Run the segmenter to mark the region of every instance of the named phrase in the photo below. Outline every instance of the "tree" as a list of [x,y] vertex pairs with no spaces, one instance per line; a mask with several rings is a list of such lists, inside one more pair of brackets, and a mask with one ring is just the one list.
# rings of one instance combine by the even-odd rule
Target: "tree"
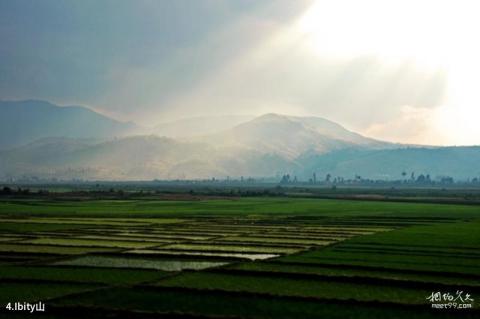
[[446,176],[444,177],[442,177],[440,181],[443,184],[452,184],[454,183],[454,179],[452,177]]
[[418,176],[416,180],[417,183],[421,183],[421,184],[425,183],[426,179],[426,177],[422,174]]
[[290,181],[290,175],[288,174],[287,174],[283,175],[283,176],[280,183],[283,184],[288,184]]

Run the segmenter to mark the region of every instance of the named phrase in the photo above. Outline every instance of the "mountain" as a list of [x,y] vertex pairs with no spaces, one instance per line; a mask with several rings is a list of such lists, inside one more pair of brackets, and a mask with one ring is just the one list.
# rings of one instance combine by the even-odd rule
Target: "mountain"
[[228,145],[231,147],[239,147],[266,153],[272,153],[281,155],[292,160],[306,152],[313,152],[317,154],[322,154],[347,148],[392,148],[393,144],[364,137],[358,134],[352,132],[333,122],[317,117],[297,117],[274,114],[266,114],[250,121],[238,125],[231,129],[210,136],[205,140],[217,145]]
[[125,136],[131,134],[139,129],[136,125],[130,122],[120,122],[95,112],[87,108],[79,106],[71,106],[61,107],[44,101],[32,100],[24,101],[0,101],[0,149],[4,149],[13,147],[28,143],[40,138],[51,137],[88,138],[111,138],[117,136]]
[[319,134],[338,140],[361,146],[372,148],[380,148],[393,147],[394,145],[390,143],[366,137],[354,132],[348,130],[339,124],[320,117],[302,117],[288,116],[291,120],[300,122],[307,127],[311,128]]
[[413,172],[417,175],[428,174],[433,178],[448,176],[463,180],[480,176],[480,146],[471,146],[467,147],[414,147],[391,149],[368,150],[364,149],[347,149],[322,155],[316,154],[305,154],[296,160],[301,169],[295,172],[301,176],[311,176],[314,171],[319,177],[329,174],[346,178],[352,178],[357,175],[364,177],[362,178],[389,180],[403,179],[401,173],[406,171],[409,175]]
[[181,142],[170,138],[154,136],[134,136],[102,142],[97,142],[64,138],[53,138],[45,139],[20,147],[0,152],[0,179],[33,176],[41,178],[80,179],[99,180],[141,180],[164,179],[187,179],[235,176],[271,176],[276,174],[278,169],[282,172],[291,168],[291,163],[276,155],[269,155],[253,152],[245,152],[238,150],[219,148],[209,144],[186,142]]
[[[329,174],[349,179],[359,175],[364,178],[393,180],[402,178],[401,173],[429,174],[433,178],[441,176],[451,176],[458,179],[466,179],[480,176],[480,147],[426,147],[399,145],[368,138],[346,129],[340,125],[322,118],[289,116],[274,114],[267,114],[236,125],[229,124],[225,130],[201,136],[185,137],[179,139],[149,135],[127,136],[115,138],[104,137],[116,131],[101,129],[109,126],[95,126],[99,130],[92,130],[86,125],[85,133],[65,130],[56,137],[40,138],[33,142],[0,151],[0,180],[26,177],[97,180],[195,179],[237,177],[270,177],[288,174],[307,181],[314,172],[319,177]],[[54,131],[45,129],[39,136],[54,135]],[[69,137],[65,132],[84,137],[80,138]],[[74,118],[80,123],[87,124],[83,118]],[[126,123],[112,122],[121,127]],[[111,123],[108,118],[101,120]],[[118,130],[122,134],[128,131]]]
[[221,131],[229,129],[237,125],[255,118],[253,116],[233,115],[224,115],[226,116],[196,117],[192,117],[164,123],[157,125],[151,132],[156,135],[177,138],[182,138],[200,136],[212,134]]

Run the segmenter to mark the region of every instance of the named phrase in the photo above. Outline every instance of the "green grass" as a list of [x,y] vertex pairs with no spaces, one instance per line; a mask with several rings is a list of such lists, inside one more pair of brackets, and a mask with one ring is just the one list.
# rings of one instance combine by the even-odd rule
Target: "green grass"
[[23,238],[19,237],[15,237],[4,236],[0,237],[0,242],[8,242],[18,240]]
[[32,201],[26,200],[4,201],[0,208],[0,215],[14,216],[73,217],[112,217],[112,213],[117,217],[148,218],[175,216],[235,216],[256,215],[267,216],[272,215],[313,216],[320,217],[379,216],[386,215],[392,217],[449,217],[453,214],[456,218],[465,218],[478,216],[479,208],[475,206],[413,203],[374,202],[362,201],[305,199],[275,198],[245,198],[240,200],[173,201],[136,200],[128,201],[106,200],[88,200],[75,203],[45,200]]
[[424,304],[426,297],[430,291],[424,289],[384,286],[380,286],[368,284],[356,284],[345,282],[324,279],[320,280],[310,279],[300,279],[282,278],[266,274],[263,276],[255,276],[207,272],[199,273],[187,273],[165,279],[158,282],[157,286],[170,287],[183,287],[196,289],[219,290],[256,293],[286,296],[325,298],[342,300],[353,299],[361,301],[373,301],[390,302],[410,304]]
[[140,231],[136,231],[134,232],[124,232],[116,233],[116,235],[120,236],[136,238],[148,238],[172,240],[207,240],[213,237],[209,236],[196,236],[181,234],[174,234],[152,233],[148,233]]
[[23,243],[27,244],[42,245],[50,245],[67,246],[100,247],[123,248],[145,248],[152,247],[158,245],[158,243],[152,242],[149,243],[145,242],[125,241],[111,240],[80,239],[76,238],[38,238],[25,241]]
[[418,245],[414,246],[408,245],[403,245],[384,243],[371,243],[349,242],[336,247],[336,250],[353,251],[361,251],[381,253],[401,254],[418,255],[435,255],[451,257],[459,257],[476,258],[480,257],[480,252],[478,252],[474,249],[470,248],[443,247],[439,247],[427,245]]
[[5,243],[0,243],[0,252],[28,253],[49,254],[71,255],[72,254],[82,254],[96,252],[104,252],[113,251],[112,249],[99,247],[94,248],[84,247],[70,247],[60,246],[38,245],[15,244]]
[[247,252],[270,253],[277,253],[281,254],[294,253],[300,250],[296,248],[278,247],[250,246],[240,245],[202,244],[172,244],[170,245],[162,246],[161,249],[182,250],[207,251],[237,252],[242,252],[249,253]]
[[467,222],[460,222],[444,224],[438,224],[426,226],[416,226],[403,229],[394,232],[384,233],[380,233],[369,236],[360,237],[350,241],[357,243],[371,243],[388,244],[404,246],[426,246],[442,248],[467,248],[477,250],[480,246],[480,219]]
[[[272,298],[260,296],[221,294],[205,291],[175,291],[163,289],[154,290],[117,288],[69,297],[65,297],[55,301],[54,305],[67,306],[77,306],[101,308],[106,309],[135,310],[149,313],[161,314],[167,314],[171,313],[209,316],[216,317],[279,319],[290,319],[294,318],[311,319],[325,318],[336,319],[354,318],[359,319],[412,318],[419,319],[435,319],[458,318],[458,314],[453,314],[446,312],[432,312],[427,306],[419,308],[378,306],[365,304],[347,304],[336,302],[328,302],[282,298]],[[476,315],[466,312],[461,314],[461,319],[473,319]]]
[[306,231],[327,232],[339,232],[344,233],[363,234],[367,234],[380,231],[388,231],[392,229],[393,228],[377,227],[369,227],[347,226],[342,226],[324,225],[318,226],[307,226],[304,228]]
[[421,270],[441,273],[443,272],[480,275],[480,259],[457,258],[457,257],[447,258],[443,256],[412,256],[407,254],[401,255],[385,253],[367,252],[362,251],[358,252],[344,251],[329,248],[319,252],[308,253],[302,256],[289,256],[281,260],[303,262],[313,264],[317,263],[322,264],[333,264],[381,267],[392,269]]
[[9,302],[13,302],[17,301],[22,302],[29,302],[42,301],[44,303],[50,299],[71,294],[95,289],[97,286],[82,284],[75,285],[70,283],[66,284],[56,283],[41,283],[37,282],[33,283],[5,282],[0,282],[0,304],[4,307]]
[[250,242],[255,243],[269,243],[288,244],[311,245],[315,245],[322,246],[327,245],[334,242],[334,239],[328,240],[304,239],[294,238],[278,238],[266,237],[268,236],[262,237],[243,236],[241,237],[226,237],[222,238],[222,241],[244,242],[246,243]]
[[[0,219],[0,232],[25,233],[29,233],[43,231],[60,231],[76,229],[80,229],[88,227],[88,225],[68,224],[53,224],[45,223],[45,224],[22,222],[23,223],[10,223],[4,222]],[[0,203],[0,207],[2,206]]]
[[334,264],[365,266],[382,267],[400,270],[404,269],[437,272],[445,272],[475,275],[480,275],[480,258],[477,250],[480,244],[479,220],[474,221],[443,224],[438,224],[426,226],[414,226],[389,232],[378,233],[371,235],[356,237],[321,250],[308,252],[299,255],[282,257],[279,261],[326,264]]
[[137,242],[162,243],[171,243],[176,241],[172,239],[160,239],[154,236],[138,237],[129,236],[111,235],[77,235],[76,234],[75,239],[84,239],[106,241],[119,241],[124,242],[126,241]]
[[394,280],[398,280],[415,281],[421,283],[438,283],[454,285],[475,286],[480,286],[480,282],[476,282],[469,278],[443,276],[441,273],[436,275],[417,272],[407,272],[400,270],[387,270],[380,268],[366,269],[358,268],[353,265],[349,267],[335,267],[335,265],[307,264],[291,264],[279,262],[267,262],[252,262],[235,264],[227,267],[228,269],[250,271],[270,273],[279,273],[287,275],[292,274],[303,274],[335,277],[376,278]]
[[128,285],[157,280],[167,274],[160,271],[148,271],[133,269],[121,269],[111,268],[107,269],[95,268],[91,268],[87,269],[83,268],[63,267],[42,266],[5,266],[0,268],[0,281],[5,279],[14,280],[24,280],[61,281],[85,283],[120,285]]
[[14,223],[51,224],[60,224],[65,225],[69,224],[80,225],[95,225],[118,226],[129,226],[136,225],[138,226],[149,225],[149,223],[142,222],[140,221],[144,219],[131,219],[130,221],[123,219],[116,220],[100,218],[85,219],[59,218],[14,218],[16,219],[8,218],[2,218],[0,221],[3,223]]

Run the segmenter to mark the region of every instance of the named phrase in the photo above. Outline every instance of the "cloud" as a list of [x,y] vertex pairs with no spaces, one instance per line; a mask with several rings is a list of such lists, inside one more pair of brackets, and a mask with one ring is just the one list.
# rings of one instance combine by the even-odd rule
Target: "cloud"
[[446,73],[441,69],[425,69],[406,58],[395,63],[387,63],[378,57],[372,56],[330,57],[320,56],[310,50],[293,25],[279,27],[269,38],[242,54],[234,57],[230,62],[215,69],[191,90],[172,100],[166,109],[175,115],[187,111],[196,114],[236,113],[255,114],[270,112],[323,116],[341,122],[354,129],[364,129],[373,123],[389,120],[396,117],[404,105],[421,108],[433,108],[443,103],[447,81]]
[[[152,125],[174,118],[199,115],[280,113],[323,116],[344,124],[349,128],[379,134],[388,122],[406,128],[409,116],[418,116],[443,104],[448,76],[442,69],[425,69],[407,58],[388,64],[381,57],[370,54],[354,54],[338,56],[322,55],[312,49],[309,37],[298,28],[298,23],[312,1],[256,1],[250,0],[210,1],[97,1],[63,2],[46,0],[42,1],[0,2],[0,37],[3,43],[0,47],[0,99],[39,98],[63,104],[85,104],[119,118]],[[336,30],[325,28],[333,37]]]
[[447,140],[444,132],[437,127],[434,120],[438,115],[438,109],[434,108],[419,108],[406,105],[400,108],[399,114],[395,117],[383,122],[374,123],[361,132],[365,135],[376,138],[400,143],[434,145],[444,145]]
[[182,0],[170,1],[153,1],[145,0],[133,1],[119,0],[67,2],[47,0],[43,1],[0,2],[0,37],[2,41],[0,48],[0,98],[7,99],[36,98],[45,99],[64,104],[86,104],[121,117],[137,120],[163,108],[164,102],[189,90],[207,75],[269,33],[274,25],[286,22],[304,9],[307,1],[263,1],[241,0],[221,1],[217,0],[195,1]]

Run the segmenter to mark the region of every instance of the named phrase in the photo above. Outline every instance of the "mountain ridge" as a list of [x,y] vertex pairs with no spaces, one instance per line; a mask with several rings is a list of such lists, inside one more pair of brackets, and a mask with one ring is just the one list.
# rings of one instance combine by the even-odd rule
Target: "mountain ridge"
[[142,180],[165,179],[194,179],[238,177],[270,177],[286,174],[297,176],[301,180],[308,180],[315,172],[319,177],[328,174],[345,178],[360,176],[364,178],[393,180],[402,178],[401,173],[405,171],[431,175],[432,177],[447,176],[463,179],[480,176],[480,170],[476,163],[480,162],[480,147],[476,146],[464,147],[373,149],[348,148],[323,154],[308,152],[292,160],[277,153],[256,151],[238,148],[231,149],[206,143],[180,141],[170,138],[154,136],[131,136],[107,141],[93,142],[75,139],[52,139],[47,143],[33,143],[16,149],[0,152],[0,180],[25,176],[34,176],[40,178],[78,179],[91,180]]
[[206,138],[212,143],[220,145],[229,143],[237,146],[264,152],[275,152],[281,154],[286,157],[293,159],[308,151],[314,151],[318,153],[324,153],[345,148],[365,147],[366,148],[386,148],[393,147],[393,144],[364,137],[359,134],[350,131],[338,124],[320,117],[302,117],[283,115],[272,113],[267,113],[227,130],[223,131]]
[[24,100],[20,101],[0,101],[0,149],[10,148],[31,142],[40,138],[51,137],[92,138],[111,138],[115,136],[125,136],[140,129],[137,125],[132,122],[121,122],[106,116],[82,106],[59,106],[46,101],[38,100]]
[[[433,176],[449,175],[463,179],[480,175],[480,170],[476,163],[480,162],[480,147],[436,147],[395,144],[366,137],[345,128],[341,125],[323,118],[292,116],[269,113],[238,123],[224,123],[224,130],[200,136],[176,138],[153,135],[135,135],[133,127],[82,108],[59,107],[43,101],[37,109],[44,107],[58,111],[67,110],[68,116],[43,119],[38,112],[26,113],[28,120],[40,116],[40,125],[30,131],[37,139],[13,146],[8,149],[0,150],[0,180],[25,177],[101,180],[201,179],[214,177],[221,178],[246,176],[253,177],[269,177],[289,174],[307,181],[314,173],[346,177],[359,176],[375,179],[396,179],[404,171],[421,173]],[[2,131],[3,138],[14,140],[16,132],[26,126],[22,124],[14,129]],[[63,119],[62,124],[42,131],[46,124],[55,123],[59,119]],[[75,121],[73,130],[65,131],[66,125],[72,126]],[[78,115],[78,110],[83,114],[87,114],[86,118]],[[94,126],[89,122],[93,115]],[[32,103],[38,106],[38,101],[25,102]],[[15,118],[10,117],[10,122],[15,123]]]

